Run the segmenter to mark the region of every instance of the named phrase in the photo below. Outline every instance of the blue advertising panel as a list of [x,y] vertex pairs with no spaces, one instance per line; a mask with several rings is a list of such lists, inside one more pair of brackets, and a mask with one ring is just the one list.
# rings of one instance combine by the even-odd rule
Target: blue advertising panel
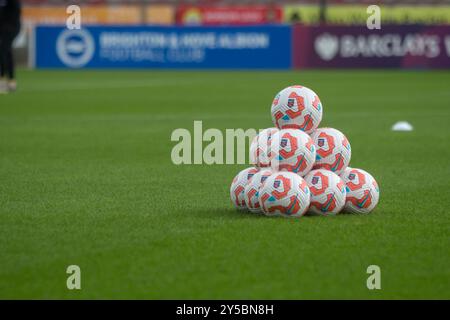
[[70,30],[64,27],[46,26],[38,26],[35,31],[34,61],[37,68],[209,68],[262,69],[291,69],[291,28],[287,26],[214,27],[132,27],[116,26],[112,27],[94,26],[83,27],[79,30]]

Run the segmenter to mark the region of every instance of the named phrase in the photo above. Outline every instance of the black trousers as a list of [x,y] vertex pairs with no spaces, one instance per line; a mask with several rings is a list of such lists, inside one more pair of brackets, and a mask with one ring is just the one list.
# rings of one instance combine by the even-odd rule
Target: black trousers
[[11,26],[0,26],[0,73],[1,77],[6,77],[10,79],[15,79],[15,66],[12,47],[14,40],[18,34],[20,30],[20,25],[15,25]]

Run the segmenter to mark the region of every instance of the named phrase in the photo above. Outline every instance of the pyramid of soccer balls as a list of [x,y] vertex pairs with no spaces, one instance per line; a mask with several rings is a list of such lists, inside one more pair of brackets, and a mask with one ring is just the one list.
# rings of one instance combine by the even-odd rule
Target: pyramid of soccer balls
[[343,133],[333,128],[318,128],[322,118],[323,107],[317,94],[308,88],[296,85],[285,88],[276,95],[271,106],[272,121],[276,127],[261,130],[251,143],[250,150],[250,161],[255,166],[243,170],[234,178],[230,190],[231,199],[236,208],[253,212],[261,212],[269,216],[277,215],[299,217],[306,213],[324,215],[335,215],[342,211],[357,213],[370,213],[379,201],[379,188],[374,178],[365,170],[348,167],[351,157],[351,149],[349,141]]

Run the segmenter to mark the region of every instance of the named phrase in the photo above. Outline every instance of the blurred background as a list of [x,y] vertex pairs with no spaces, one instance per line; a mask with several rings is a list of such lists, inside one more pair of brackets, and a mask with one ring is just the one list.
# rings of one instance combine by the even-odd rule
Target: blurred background
[[[107,68],[123,67],[132,68],[162,67],[175,68],[274,68],[278,69],[336,67],[405,67],[446,68],[450,66],[450,34],[448,26],[450,22],[450,0],[390,0],[378,1],[324,0],[292,1],[254,0],[239,1],[227,0],[171,0],[167,1],[145,0],[93,0],[77,1],[47,0],[23,0],[23,24],[22,31],[15,44],[18,63],[32,67]],[[57,45],[61,30],[44,29],[34,38],[34,27],[39,26],[65,26],[68,15],[65,9],[72,4],[80,5],[82,26],[94,25],[103,27],[93,32],[92,41],[87,40],[82,34],[65,37],[64,51]],[[225,47],[217,43],[223,30],[233,30],[231,37],[239,37],[239,32],[252,31],[246,37],[232,40],[246,43],[254,36],[268,43],[257,47],[238,46],[231,44],[223,51]],[[173,35],[180,36],[185,29],[194,32],[215,32],[214,44],[200,44],[208,41],[207,34],[198,38],[196,43],[185,41],[183,46],[179,37],[173,41]],[[381,8],[381,30],[370,30],[365,26],[369,15],[366,8],[374,3]],[[100,39],[111,30],[115,32],[129,32],[119,37],[114,37],[115,45],[104,47]],[[154,37],[172,36],[164,45],[155,45]],[[139,45],[124,42],[134,37],[140,39]],[[84,59],[70,63],[70,57],[76,59],[84,55]],[[252,54],[256,53],[256,61],[252,61]],[[48,57],[48,51],[55,54]],[[119,26],[123,29],[110,29]],[[153,31],[158,34],[148,34]]]

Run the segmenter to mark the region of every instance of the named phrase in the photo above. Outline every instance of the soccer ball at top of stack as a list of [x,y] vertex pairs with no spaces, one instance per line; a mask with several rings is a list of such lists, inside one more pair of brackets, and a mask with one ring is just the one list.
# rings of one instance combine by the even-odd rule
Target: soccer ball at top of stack
[[237,209],[273,216],[298,217],[308,214],[330,216],[341,212],[362,213],[370,213],[377,205],[379,198],[379,188],[373,176],[361,169],[350,168],[351,150],[349,141],[341,131],[333,128],[318,128],[322,119],[323,107],[318,95],[311,89],[298,85],[285,88],[276,95],[271,106],[272,119],[275,127],[264,129],[253,140],[250,147],[250,161],[254,166],[243,170],[236,175],[231,184],[230,195],[232,202]]

